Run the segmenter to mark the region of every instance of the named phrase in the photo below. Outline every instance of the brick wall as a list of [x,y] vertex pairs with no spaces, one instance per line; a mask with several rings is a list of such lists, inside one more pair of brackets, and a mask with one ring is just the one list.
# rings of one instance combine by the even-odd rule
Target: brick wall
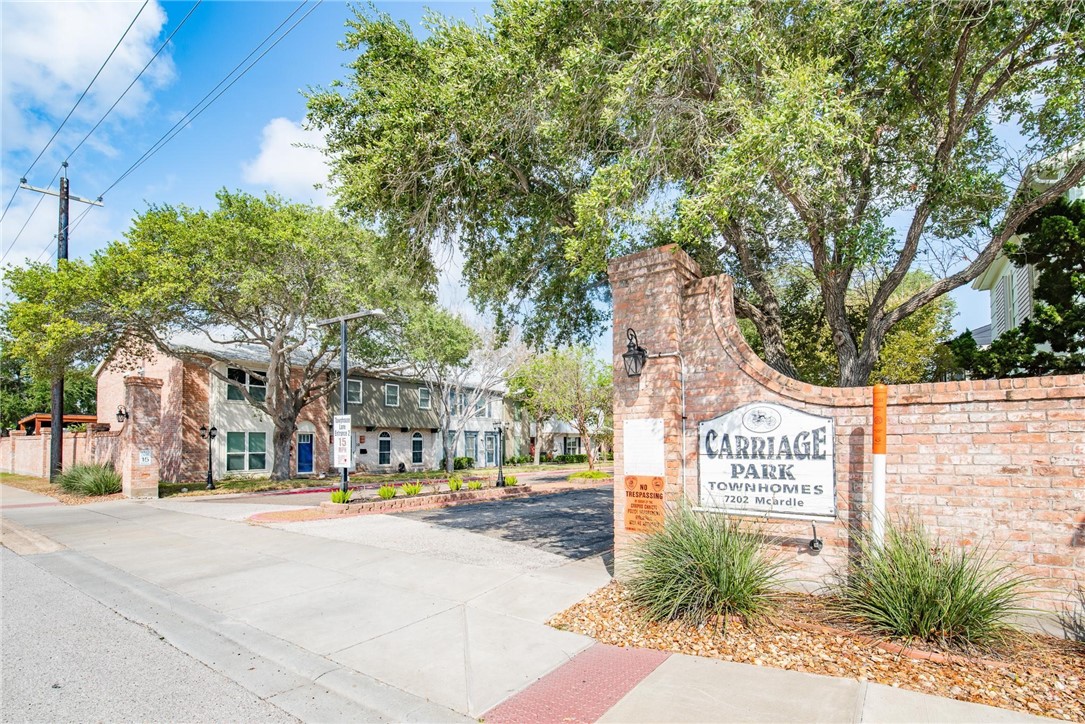
[[[0,472],[4,472],[41,477],[48,477],[51,434],[27,435],[21,431],[12,431],[9,435],[0,439]],[[75,464],[90,463],[113,464],[117,432],[65,432],[63,438],[63,469]]]
[[[985,380],[890,387],[888,396],[887,507],[890,520],[913,515],[950,543],[991,548],[996,556],[1039,580],[1032,594],[1035,605],[1052,610],[1068,598],[1076,578],[1085,583],[1085,375],[1003,380]],[[811,586],[823,583],[832,570],[844,564],[849,544],[849,527],[862,527],[869,516],[871,388],[822,388],[786,378],[765,365],[744,342],[733,313],[731,280],[724,276],[703,278],[697,265],[676,247],[664,247],[613,260],[609,269],[614,298],[615,402],[615,461],[618,480],[624,474],[623,435],[625,419],[660,418],[664,419],[665,499],[672,507],[685,494],[695,503],[698,495],[698,423],[751,402],[771,402],[835,419],[837,520],[817,527],[826,547],[819,555],[808,552],[809,521],[770,520],[780,550],[797,564],[794,575]],[[621,362],[627,327],[632,327],[649,353],[681,352],[685,363],[685,458],[682,454],[682,366],[677,358],[650,358],[640,379],[626,377]],[[623,486],[615,485],[615,544],[618,575],[623,575],[633,534],[625,531]]]

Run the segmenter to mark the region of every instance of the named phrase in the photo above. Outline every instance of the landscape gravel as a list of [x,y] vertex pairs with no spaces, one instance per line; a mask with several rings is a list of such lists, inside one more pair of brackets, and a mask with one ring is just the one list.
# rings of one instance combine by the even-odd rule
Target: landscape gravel
[[602,643],[675,652],[762,666],[857,679],[1069,721],[1085,722],[1085,645],[1047,636],[1019,634],[999,649],[972,656],[952,655],[942,662],[890,652],[860,633],[826,625],[824,610],[815,597],[806,595],[785,596],[775,616],[748,623],[733,618],[723,627],[716,625],[697,626],[683,622],[653,623],[645,620],[620,583],[611,583],[548,621],[557,628],[589,636]]

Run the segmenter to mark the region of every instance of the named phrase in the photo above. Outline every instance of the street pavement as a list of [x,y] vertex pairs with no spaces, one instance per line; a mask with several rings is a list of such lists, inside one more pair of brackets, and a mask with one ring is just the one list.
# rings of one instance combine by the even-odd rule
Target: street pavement
[[[545,626],[545,620],[609,581],[606,555],[597,555],[598,524],[562,525],[566,542],[555,542],[542,525],[607,514],[606,499],[565,492],[551,496],[551,508],[486,503],[484,514],[447,517],[369,515],[272,527],[247,524],[243,517],[272,507],[257,497],[225,503],[184,499],[110,502],[60,507],[47,498],[0,485],[3,544],[4,658],[3,721],[154,720],[450,721],[726,721],[1031,721],[1024,715],[854,681],[596,644],[589,638]],[[509,541],[506,530],[536,531]],[[83,674],[98,662],[103,676]],[[9,621],[8,606],[19,612]]]

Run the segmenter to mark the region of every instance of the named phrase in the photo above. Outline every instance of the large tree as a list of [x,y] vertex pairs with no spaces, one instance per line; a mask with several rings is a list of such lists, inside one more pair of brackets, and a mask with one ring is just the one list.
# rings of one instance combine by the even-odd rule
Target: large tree
[[1007,258],[1018,266],[1032,265],[1037,273],[1034,304],[1029,317],[1016,327],[1003,333],[985,349],[978,349],[970,333],[954,341],[953,346],[965,369],[978,377],[1011,377],[1085,372],[1085,201],[1070,202],[1063,197],[1042,209],[1021,227],[1022,236],[1007,243],[1005,250]]
[[[31,373],[28,365],[24,360],[11,356],[6,350],[0,354],[0,429],[10,429],[15,427],[19,420],[31,414],[50,411],[51,406],[51,381],[47,378],[38,377]],[[65,372],[64,405],[63,414],[96,414],[96,381],[89,367],[70,367]]]
[[457,314],[435,306],[421,306],[411,310],[402,335],[404,365],[430,390],[431,406],[438,420],[441,436],[445,470],[450,473],[454,470],[454,446],[470,421],[478,417],[492,400],[496,400],[495,389],[515,362],[512,349],[496,343],[492,336],[478,333]]
[[[129,353],[137,356],[152,348],[203,365],[211,375],[236,388],[243,398],[273,422],[273,480],[290,477],[290,448],[301,409],[334,389],[339,381],[329,373],[339,354],[339,325],[315,328],[314,321],[377,306],[394,312],[414,294],[427,295],[411,277],[418,269],[384,252],[375,242],[372,233],[326,210],[288,202],[271,194],[263,198],[224,190],[218,194],[218,208],[210,211],[174,206],[153,206],[135,220],[124,241],[114,243],[92,258],[90,283],[98,295],[98,311],[104,318],[124,321]],[[380,364],[390,352],[379,332],[381,322],[365,319],[351,323],[351,351],[361,364]],[[266,389],[257,394],[229,377],[219,360],[266,379]],[[230,346],[240,344],[261,348],[268,364],[241,361],[230,353]],[[212,343],[192,350],[175,343],[178,333],[196,334]]]
[[[358,15],[343,46],[358,53],[347,81],[310,94],[310,124],[327,132],[339,200],[350,212],[379,216],[386,229],[411,238],[416,255],[424,258],[435,239],[462,246],[472,296],[506,322],[522,316],[529,340],[587,335],[604,310],[607,258],[656,244],[677,240],[710,272],[727,271],[737,277],[736,311],[756,325],[768,363],[794,376],[776,268],[799,263],[809,267],[829,330],[840,385],[865,384],[893,327],[935,299],[979,276],[1026,218],[1085,177],[1081,139],[1085,137],[1085,16],[1073,0],[933,3],[839,0],[728,3],[498,0],[492,17],[477,27],[432,17],[424,41],[386,17]],[[872,284],[871,302],[861,319],[848,313],[849,294]],[[930,272],[931,282],[896,302],[910,270]],[[1019,178],[1042,175],[1049,183],[1041,193],[1012,195]],[[1001,123],[1015,126],[1024,140],[1017,155],[998,136]]]

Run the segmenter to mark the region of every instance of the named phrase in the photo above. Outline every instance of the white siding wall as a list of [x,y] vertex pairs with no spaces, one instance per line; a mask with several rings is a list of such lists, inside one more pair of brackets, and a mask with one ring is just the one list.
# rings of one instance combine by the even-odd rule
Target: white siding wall
[[[209,393],[210,424],[217,428],[217,436],[213,442],[214,476],[216,480],[226,476],[234,476],[257,477],[270,475],[273,464],[273,441],[274,425],[268,417],[244,400],[227,400],[228,383],[211,374]],[[262,470],[242,471],[227,471],[227,432],[266,432],[266,468]],[[216,362],[215,367],[222,375],[226,375],[227,365]]]

